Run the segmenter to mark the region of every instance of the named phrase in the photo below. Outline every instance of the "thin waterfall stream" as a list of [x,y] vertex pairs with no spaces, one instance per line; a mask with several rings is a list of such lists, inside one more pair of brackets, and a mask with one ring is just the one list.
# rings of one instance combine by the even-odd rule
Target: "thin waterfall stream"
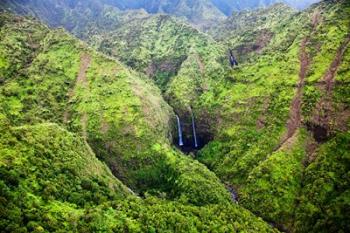
[[183,140],[182,132],[181,123],[180,119],[178,115],[176,115],[177,123],[178,133],[179,143],[178,141],[179,146],[183,146],[184,145]]
[[197,137],[195,123],[194,115],[192,112],[192,127],[193,133],[194,143],[194,147],[197,148],[198,146]]
[[190,154],[191,153],[195,156],[196,153],[209,143],[212,138],[212,136],[209,131],[207,125],[203,124],[203,120],[199,118],[197,119],[195,115],[190,108],[187,113],[182,114],[178,113],[175,114],[176,120],[174,118],[174,123],[175,125],[173,133],[174,133],[173,142],[180,150],[186,154]]

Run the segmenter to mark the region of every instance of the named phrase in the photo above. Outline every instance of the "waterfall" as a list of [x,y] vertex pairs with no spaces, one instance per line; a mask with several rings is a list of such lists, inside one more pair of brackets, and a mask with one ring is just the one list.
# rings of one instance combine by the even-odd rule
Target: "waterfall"
[[176,116],[177,122],[178,132],[179,142],[179,146],[183,146],[184,144],[183,145],[182,131],[180,119],[177,114]]
[[195,125],[195,121],[193,113],[192,114],[192,127],[193,133],[194,143],[194,147],[196,148],[198,147],[197,138]]

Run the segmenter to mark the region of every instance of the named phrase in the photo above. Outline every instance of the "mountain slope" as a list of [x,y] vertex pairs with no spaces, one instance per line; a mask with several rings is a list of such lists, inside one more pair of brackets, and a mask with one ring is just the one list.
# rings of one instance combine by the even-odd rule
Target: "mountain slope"
[[[117,27],[108,29],[111,25],[100,26],[94,21],[76,28],[83,32],[90,45],[111,56],[116,57],[143,74],[130,70],[119,62],[91,50],[61,30],[52,31],[32,20],[3,15],[1,22],[0,61],[0,122],[15,130],[24,125],[54,122],[74,133],[78,139],[89,144],[99,158],[107,163],[114,175],[146,200],[131,199],[125,202],[108,198],[103,204],[81,210],[79,231],[93,231],[116,228],[125,231],[165,231],[170,228],[177,232],[204,231],[232,232],[237,231],[262,232],[272,230],[238,206],[229,203],[229,194],[222,183],[228,187],[232,196],[238,195],[239,204],[284,232],[346,232],[349,227],[349,183],[347,178],[349,169],[349,142],[350,116],[349,112],[350,4],[345,0],[333,0],[319,3],[300,13],[280,4],[264,10],[240,12],[212,31],[217,41],[186,24],[167,15],[149,15],[143,12],[128,20],[120,12],[109,15]],[[185,142],[197,161],[185,156],[172,145],[175,126],[175,114],[162,98],[161,93],[179,117]],[[240,66],[230,69],[225,48],[232,48]],[[195,129],[201,145],[198,149],[193,146]],[[6,144],[7,151],[18,136]],[[162,92],[152,82],[149,77],[153,78]]]
[[28,14],[35,15],[49,24],[56,27],[62,25],[70,31],[74,31],[76,28],[80,29],[87,26],[90,21],[100,22],[100,26],[105,26],[110,23],[112,27],[120,23],[118,19],[123,12],[119,9],[126,11],[133,9],[144,9],[151,13],[164,13],[184,18],[195,25],[200,28],[205,28],[209,25],[214,24],[224,19],[225,15],[220,11],[208,0],[191,0],[169,1],[165,0],[157,1],[97,1],[93,0],[85,1],[76,1],[68,0],[64,1],[50,0],[45,2],[33,0],[23,2],[19,0],[6,0],[0,5],[0,9],[8,10],[22,14]]
[[[196,112],[196,102],[201,94],[212,88],[218,78],[222,76],[228,68],[226,64],[226,52],[223,47],[208,36],[187,24],[167,15],[158,15],[145,18],[136,19],[114,30],[109,31],[103,34],[94,36],[90,38],[88,43],[99,50],[111,56],[116,57],[126,64],[154,79],[156,84],[160,87],[166,99],[180,117],[183,124],[184,135],[186,143],[191,144],[192,136],[191,114]],[[210,138],[208,137],[203,137],[202,144]],[[204,127],[198,130],[207,131]]]
[[[268,221],[275,222],[280,229],[301,232],[319,232],[330,227],[335,231],[345,231],[348,218],[345,209],[349,204],[345,201],[348,197],[348,182],[343,179],[347,165],[343,165],[343,159],[348,157],[347,151],[340,141],[347,143],[349,130],[348,93],[349,88],[346,77],[349,71],[349,15],[350,6],[347,1],[325,1],[301,13],[294,14],[290,19],[275,27],[273,37],[262,53],[250,55],[246,63],[231,72],[230,77],[216,87],[214,99],[212,93],[204,94],[199,101],[205,109],[215,114],[211,119],[220,119],[214,123],[216,129],[214,139],[199,153],[199,161],[205,163],[221,177],[239,190],[240,203]],[[333,177],[332,186],[324,193],[316,194],[316,183],[328,182],[317,176],[319,175],[327,180]],[[325,155],[339,139],[339,151],[335,152],[340,159],[325,160]],[[330,212],[321,211],[325,206],[329,206]],[[335,167],[339,167],[338,173],[334,173]],[[318,191],[323,190],[324,186],[320,185]],[[327,176],[327,171],[334,175]],[[337,155],[329,155],[329,159]],[[314,187],[312,191],[306,187]]]
[[304,8],[319,0],[285,0],[281,1],[271,0],[264,1],[258,0],[241,1],[215,0],[154,0],[150,1],[140,0],[105,0],[101,1],[91,0],[86,1],[72,0],[67,0],[61,1],[55,0],[51,0],[43,2],[36,0],[23,1],[19,0],[5,0],[0,4],[0,9],[4,9],[21,14],[31,14],[43,20],[54,27],[63,25],[70,31],[75,31],[76,34],[81,33],[79,29],[87,26],[88,22],[94,21],[99,23],[99,26],[106,27],[106,25],[114,26],[121,23],[119,14],[124,11],[139,9],[143,9],[152,14],[163,13],[183,18],[187,20],[198,28],[205,30],[219,24],[234,12],[249,9],[254,9],[269,6],[279,2],[283,2],[298,8]]
[[[58,22],[79,37],[88,41],[90,45],[107,54],[116,57],[128,65],[152,77],[161,88],[168,102],[180,117],[184,125],[186,141],[190,144],[192,137],[191,115],[194,111],[196,116],[196,101],[201,94],[215,85],[215,79],[222,76],[224,71],[229,67],[221,65],[226,58],[226,50],[206,35],[193,28],[185,23],[165,15],[145,16],[141,14],[136,16],[132,13],[122,13],[117,10],[111,10],[108,14],[98,10],[96,18],[93,22],[88,9],[95,9],[95,5],[86,8],[84,4],[79,4],[71,6],[66,1],[57,6],[68,15],[76,19],[73,29],[67,25],[64,17]],[[41,5],[37,7],[30,0],[27,5],[17,4],[12,10],[22,12],[18,9],[29,9],[40,16],[40,12],[49,12],[50,8]],[[201,135],[209,135],[203,137],[201,146],[212,137],[208,131],[208,121],[198,123],[204,126],[198,130],[205,132]],[[41,20],[48,21],[52,20],[43,16]],[[86,10],[88,14],[80,14]],[[48,1],[53,5],[53,1]],[[130,16],[129,20],[125,21]]]
[[[229,201],[229,194],[214,174],[210,172],[202,165],[197,162],[185,157],[180,153],[172,148],[170,142],[170,135],[173,119],[173,114],[170,108],[163,100],[155,86],[119,63],[113,60],[86,48],[83,44],[61,30],[52,31],[36,22],[20,18],[1,16],[2,21],[1,34],[6,36],[6,40],[1,41],[0,46],[2,66],[0,75],[5,78],[2,83],[0,99],[3,113],[12,125],[32,124],[49,121],[63,125],[68,129],[81,135],[91,146],[99,158],[105,161],[116,176],[133,189],[141,193],[151,190],[167,193],[170,199],[183,198],[187,197],[189,202],[200,204],[224,202]],[[208,192],[204,190],[215,190],[215,192]]]
[[208,24],[212,24],[224,19],[224,14],[215,7],[210,0],[183,0],[171,1],[167,0],[147,1],[141,1],[138,0],[134,1],[124,1],[123,9],[138,9],[142,8],[151,13],[164,13],[181,17],[185,17],[187,19],[192,23],[202,28],[208,25]]
[[134,18],[142,17],[146,17],[149,15],[144,11],[121,12],[114,4],[111,4],[107,1],[99,1],[91,0],[87,1],[71,0],[59,1],[55,0],[45,1],[29,0],[31,1],[9,0],[5,0],[0,5],[0,9],[4,11],[14,12],[21,15],[30,15],[41,20],[50,26],[54,27],[58,27],[62,26],[80,38],[83,38],[88,33],[92,33],[96,31],[104,30],[102,31],[110,30]]
[[[221,231],[239,231],[244,230],[266,232],[275,232],[265,223],[237,205],[213,205],[205,207],[188,206],[178,202],[171,202],[151,197],[143,200],[135,196],[111,174],[108,168],[97,159],[91,149],[81,137],[67,131],[56,124],[49,123],[27,126],[13,127],[9,128],[3,115],[2,114],[0,127],[3,132],[0,136],[0,205],[1,211],[0,228],[6,232],[20,231],[49,232],[61,231],[84,232],[94,232],[98,231],[111,232],[140,232],[151,231],[155,229],[163,231],[174,229],[178,232],[199,231],[203,230],[209,231],[221,226]],[[217,217],[219,212],[221,217]]]
[[[0,33],[5,39],[0,41],[0,81],[0,128],[2,133],[0,137],[0,200],[1,214],[0,227],[6,231],[68,231],[81,232],[112,231],[123,232],[127,231],[138,232],[174,229],[179,232],[220,230],[218,231],[250,231],[275,232],[271,227],[242,208],[230,202],[229,194],[216,176],[203,165],[172,148],[168,140],[172,114],[168,106],[161,98],[158,90],[137,73],[130,71],[118,62],[95,52],[62,30],[51,30],[36,21],[7,14],[0,14]],[[146,198],[140,199],[115,177],[112,173]],[[98,158],[106,162],[111,171]]]
[[295,8],[302,9],[306,8],[307,7],[313,3],[319,2],[319,0],[251,0],[245,1],[239,0],[235,1],[227,0],[212,0],[213,4],[224,13],[229,16],[235,11],[249,10],[258,8],[267,7],[274,4],[279,3],[285,3]]
[[237,56],[240,62],[244,62],[253,55],[263,53],[266,46],[268,46],[275,36],[277,36],[282,27],[286,26],[290,19],[296,12],[296,11],[284,4],[276,4],[270,7],[259,9],[255,11],[249,11],[235,12],[221,24],[215,27],[210,28],[209,33],[219,42],[223,43],[228,48],[232,49],[233,53]]

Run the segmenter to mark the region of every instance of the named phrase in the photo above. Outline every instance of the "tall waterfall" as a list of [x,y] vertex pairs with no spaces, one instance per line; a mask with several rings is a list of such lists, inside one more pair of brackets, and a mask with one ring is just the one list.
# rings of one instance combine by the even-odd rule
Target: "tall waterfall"
[[177,123],[178,132],[179,142],[179,146],[183,146],[184,145],[183,142],[182,131],[180,119],[178,116],[179,115],[176,115]]
[[193,133],[194,143],[194,147],[196,148],[198,147],[197,138],[195,125],[195,121],[193,113],[192,114],[192,127]]

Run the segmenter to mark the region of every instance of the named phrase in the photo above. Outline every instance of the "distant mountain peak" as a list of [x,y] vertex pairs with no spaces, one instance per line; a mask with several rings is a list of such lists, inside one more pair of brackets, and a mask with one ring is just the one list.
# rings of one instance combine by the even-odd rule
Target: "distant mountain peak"
[[58,26],[60,22],[65,20],[73,14],[81,14],[82,18],[90,17],[97,18],[100,13],[107,7],[113,7],[116,11],[139,10],[145,10],[148,14],[162,13],[176,16],[187,20],[198,28],[206,31],[208,28],[221,22],[235,11],[240,11],[248,9],[253,9],[263,7],[267,7],[276,3],[285,3],[295,8],[304,8],[320,0],[98,0],[88,0],[84,1],[80,0],[66,0],[62,1],[56,0],[41,1],[37,0],[3,0],[0,5],[0,9],[4,9],[24,14],[31,13],[38,17],[43,19],[53,26]]
[[249,9],[254,9],[262,7],[266,7],[277,3],[283,3],[287,4],[292,7],[299,9],[303,9],[316,2],[318,2],[321,0],[234,0],[236,1],[228,0],[211,0],[214,5],[221,11],[225,14],[230,16],[233,11],[239,11]]

